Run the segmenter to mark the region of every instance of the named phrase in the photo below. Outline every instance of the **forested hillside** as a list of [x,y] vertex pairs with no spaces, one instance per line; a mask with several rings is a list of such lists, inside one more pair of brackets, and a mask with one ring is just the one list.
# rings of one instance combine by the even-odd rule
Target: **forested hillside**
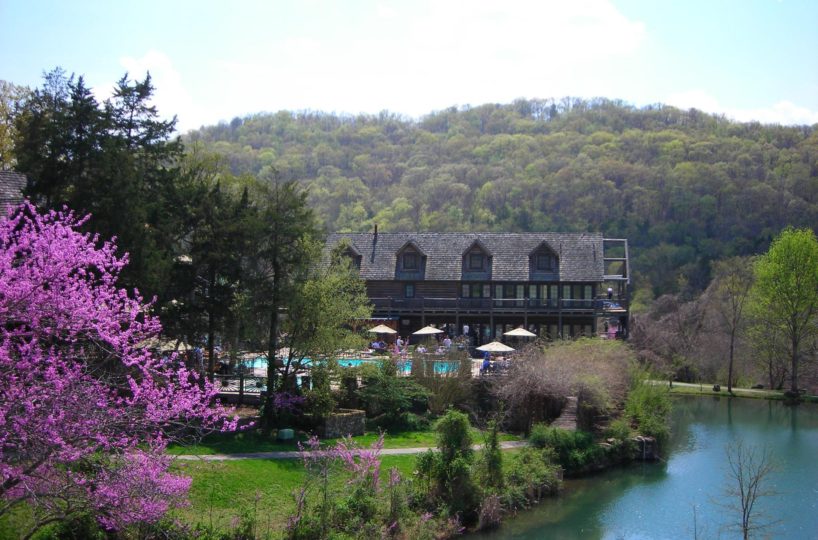
[[186,139],[225,156],[233,172],[265,175],[276,171],[284,179],[296,179],[310,187],[310,200],[329,231],[365,231],[377,224],[381,230],[600,231],[610,237],[628,237],[639,288],[646,293],[674,292],[688,286],[701,290],[708,282],[710,261],[728,256],[757,253],[766,249],[772,237],[787,225],[814,227],[818,220],[818,133],[814,127],[786,127],[738,123],[696,111],[659,106],[637,109],[612,100],[520,100],[510,104],[443,110],[415,122],[385,112],[377,116],[343,116],[314,112],[260,114],[191,132]]

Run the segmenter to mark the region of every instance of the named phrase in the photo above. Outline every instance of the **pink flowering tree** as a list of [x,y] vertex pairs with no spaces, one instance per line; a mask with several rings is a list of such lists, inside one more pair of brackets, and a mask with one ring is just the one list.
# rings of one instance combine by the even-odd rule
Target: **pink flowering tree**
[[32,532],[47,524],[81,513],[90,513],[107,529],[118,529],[133,523],[157,521],[171,506],[182,504],[191,480],[170,473],[165,447],[170,440],[193,429],[232,429],[236,419],[225,420],[225,410],[213,405],[214,389],[173,357],[162,359],[140,345],[159,334],[160,322],[150,314],[150,305],[116,286],[117,278],[128,258],[116,256],[115,244],[78,231],[85,221],[67,211],[42,214],[26,202],[7,219],[0,218],[0,497],[0,516],[25,503],[33,512]]

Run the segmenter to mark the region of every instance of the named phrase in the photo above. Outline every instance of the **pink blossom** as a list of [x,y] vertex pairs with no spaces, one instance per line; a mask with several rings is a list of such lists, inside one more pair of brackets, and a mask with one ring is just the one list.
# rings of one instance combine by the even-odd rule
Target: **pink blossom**
[[87,218],[80,219],[67,210],[41,214],[27,201],[5,220],[0,220],[0,494],[6,502],[0,515],[25,499],[43,515],[58,518],[72,512],[92,511],[106,528],[117,528],[136,521],[155,521],[171,507],[182,502],[190,480],[168,473],[169,460],[163,453],[168,440],[191,426],[207,429],[234,429],[237,419],[225,421],[226,410],[213,403],[216,390],[174,357],[167,363],[140,345],[160,332],[161,325],[142,298],[115,287],[117,278],[128,257],[117,257],[115,245],[78,230]]

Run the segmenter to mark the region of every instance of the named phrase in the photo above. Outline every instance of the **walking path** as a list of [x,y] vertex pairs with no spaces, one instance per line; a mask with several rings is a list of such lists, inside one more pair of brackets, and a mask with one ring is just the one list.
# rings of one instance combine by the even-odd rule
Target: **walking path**
[[[249,459],[267,459],[271,460],[282,459],[296,459],[301,457],[301,452],[297,451],[272,451],[270,452],[240,453],[232,454],[186,455],[179,455],[174,457],[183,460],[220,461],[229,461]],[[380,455],[405,455],[422,453],[430,449],[430,447],[420,447],[416,448],[385,448],[380,451]],[[500,443],[501,449],[507,449],[520,448],[528,445],[527,441],[505,441]],[[484,446],[478,444],[471,447],[475,450],[479,450]],[[317,451],[321,453],[325,451]]]
[[577,420],[578,398],[574,396],[569,396],[563,409],[559,417],[551,423],[551,427],[559,428],[572,431],[576,431],[577,427]]

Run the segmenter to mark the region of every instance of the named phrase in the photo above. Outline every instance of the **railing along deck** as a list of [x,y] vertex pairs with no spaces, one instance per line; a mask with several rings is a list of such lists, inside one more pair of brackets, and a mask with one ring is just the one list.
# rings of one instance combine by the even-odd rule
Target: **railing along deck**
[[445,298],[422,297],[418,298],[370,298],[376,311],[425,312],[459,312],[466,313],[470,312],[519,313],[525,312],[532,313],[549,313],[577,311],[588,311],[613,312],[627,310],[626,306],[618,301],[610,301],[605,298],[585,299],[535,299],[531,298],[515,299],[469,298]]

